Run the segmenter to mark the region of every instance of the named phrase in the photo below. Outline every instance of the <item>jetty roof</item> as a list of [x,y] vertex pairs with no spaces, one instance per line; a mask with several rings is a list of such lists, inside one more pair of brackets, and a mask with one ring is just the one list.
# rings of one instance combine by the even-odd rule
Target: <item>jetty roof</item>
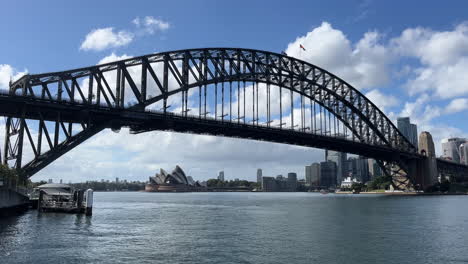
[[50,188],[57,189],[70,189],[71,187],[71,186],[64,184],[51,183],[49,184],[44,184],[37,187],[37,188],[42,189],[52,189]]

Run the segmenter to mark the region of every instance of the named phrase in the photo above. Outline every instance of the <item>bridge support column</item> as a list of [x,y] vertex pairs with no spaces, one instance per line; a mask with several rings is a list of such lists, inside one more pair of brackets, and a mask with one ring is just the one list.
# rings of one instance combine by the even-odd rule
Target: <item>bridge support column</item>
[[417,160],[413,160],[409,162],[409,166],[408,167],[409,171],[409,175],[413,178],[416,189],[423,190],[437,183],[438,181],[438,176],[437,161],[435,157],[425,157],[427,158]]

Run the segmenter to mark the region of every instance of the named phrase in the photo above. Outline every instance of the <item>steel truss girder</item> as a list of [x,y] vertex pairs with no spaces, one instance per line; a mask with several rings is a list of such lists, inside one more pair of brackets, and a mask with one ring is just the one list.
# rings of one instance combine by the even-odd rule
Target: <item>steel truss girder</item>
[[[325,108],[350,129],[355,139],[362,143],[390,148],[403,153],[417,153],[416,149],[398,130],[388,118],[375,105],[356,89],[341,79],[325,70],[306,62],[278,54],[259,50],[223,48],[211,48],[173,51],[147,55],[101,65],[60,72],[24,76],[10,86],[10,94],[36,98],[54,103],[64,101],[98,107],[133,109],[140,109],[162,100],[164,104],[163,109],[166,114],[167,99],[172,95],[181,93],[185,104],[181,104],[186,117],[188,113],[187,104],[188,90],[204,86],[212,84],[238,82],[264,83],[292,91],[313,101]],[[19,123],[12,119],[7,124],[7,132],[19,130],[21,134],[17,142],[9,141],[4,153],[9,158],[20,157],[24,132],[29,141],[32,137],[24,118]],[[60,156],[78,144],[64,144],[60,149],[58,140],[54,137],[53,144],[51,139],[47,139],[47,144],[52,145],[51,150],[58,154],[41,153],[40,146],[32,146],[37,162],[27,164],[28,168],[42,168],[36,164],[46,164],[45,160]],[[160,94],[150,98],[147,93],[148,80],[153,80]],[[74,142],[79,142],[93,133],[85,131],[100,124],[89,124],[84,128],[80,140],[68,140]],[[58,119],[55,128],[67,132],[66,125]],[[138,80],[130,73],[135,67],[142,70]],[[115,83],[110,83],[106,73],[116,72]],[[137,102],[130,106],[124,104],[130,94]],[[169,82],[171,77],[179,86],[169,90]],[[162,68],[159,73],[153,66],[162,63]],[[21,157],[15,165],[21,168]],[[79,83],[80,78],[84,78],[88,81]],[[40,129],[40,133],[49,133]],[[11,148],[10,154],[5,153]],[[71,138],[71,132],[66,135]]]

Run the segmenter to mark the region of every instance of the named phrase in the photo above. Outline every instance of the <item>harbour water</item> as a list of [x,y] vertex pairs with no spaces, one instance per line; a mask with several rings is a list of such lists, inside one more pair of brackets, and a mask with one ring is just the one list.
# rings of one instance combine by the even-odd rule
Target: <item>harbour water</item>
[[18,216],[0,218],[0,263],[289,263],[468,263],[468,196],[419,196],[343,195],[307,193],[152,193],[120,192],[116,193],[95,193],[94,215],[90,218],[82,215],[51,213],[39,214],[35,211],[30,211]]

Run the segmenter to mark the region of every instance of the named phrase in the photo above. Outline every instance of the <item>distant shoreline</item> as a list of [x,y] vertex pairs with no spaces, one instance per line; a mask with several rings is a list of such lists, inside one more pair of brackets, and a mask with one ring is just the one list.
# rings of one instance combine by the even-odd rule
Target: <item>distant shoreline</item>
[[[391,195],[401,195],[399,196],[408,195],[416,195],[420,196],[423,195],[427,196],[434,195],[468,195],[468,193],[434,193],[414,192],[374,192],[370,191],[372,192],[361,192],[358,194],[372,194]],[[353,194],[353,192],[349,191],[337,191],[339,192],[335,192],[335,194]]]

